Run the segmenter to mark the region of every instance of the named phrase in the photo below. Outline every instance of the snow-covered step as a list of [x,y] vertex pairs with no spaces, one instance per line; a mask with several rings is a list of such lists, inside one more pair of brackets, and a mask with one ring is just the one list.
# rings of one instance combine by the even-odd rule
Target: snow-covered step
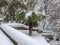
[[0,45],[14,45],[6,35],[0,30]]

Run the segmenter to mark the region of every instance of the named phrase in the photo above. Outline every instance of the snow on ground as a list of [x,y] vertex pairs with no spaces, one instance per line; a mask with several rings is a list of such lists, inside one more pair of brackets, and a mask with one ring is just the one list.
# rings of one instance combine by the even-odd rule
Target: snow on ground
[[[32,31],[32,36],[30,36],[39,42],[43,43],[43,45],[46,44],[48,44],[45,39],[45,38],[41,36],[42,34],[35,32],[37,31]],[[50,44],[51,45],[60,45],[60,41],[53,40],[49,42]],[[25,34],[29,35],[29,30],[18,30],[24,33]],[[44,33],[44,35],[47,35],[48,34],[49,35],[53,35],[49,33],[49,34],[47,32],[47,34]],[[44,43],[41,41],[44,40]]]
[[[29,37],[31,37],[34,39],[39,43],[43,45],[50,45],[51,44],[51,45],[60,45],[60,41],[53,40],[49,42],[49,43],[45,40],[45,38],[40,35],[45,34],[46,36],[48,34],[50,35],[54,34],[54,32],[51,33],[50,31],[43,31],[48,33],[42,33],[42,34],[38,33],[35,31],[32,32],[32,36]],[[9,45],[10,44],[10,45],[13,45],[12,42],[2,33],[2,31],[0,30],[0,39],[1,41],[0,41],[1,42],[0,45],[5,45],[6,44],[6,45]],[[13,27],[21,27],[22,26],[22,27],[25,27],[28,28],[29,27],[23,24],[19,24],[19,23],[8,23],[8,24],[4,24],[4,25],[8,25]],[[29,30],[18,30],[18,31],[16,31],[17,33],[16,33],[16,36],[15,36],[15,33],[14,35],[16,39],[16,37],[18,38],[17,35],[18,35],[18,31],[20,32],[19,34],[20,36],[19,36],[20,38],[19,39],[21,38],[20,36],[23,34],[21,32],[23,32],[25,34],[29,35]],[[25,42],[23,41],[25,43],[26,42],[27,43],[26,41],[28,41],[28,40],[26,40],[26,38],[23,36],[22,37],[24,40],[26,40]],[[13,29],[9,31],[12,31]],[[13,32],[14,33],[15,31]],[[8,32],[8,30],[7,31]],[[20,34],[21,33],[21,35]],[[2,35],[4,35],[2,36]],[[51,43],[49,44],[49,43]],[[11,28],[11,27],[10,27]],[[7,29],[7,28],[6,28]],[[9,34],[10,34],[10,33]],[[23,38],[24,37],[24,38]],[[24,38],[25,38],[25,39]],[[22,41],[22,40],[21,40]]]
[[[55,32],[47,31],[43,31],[43,33],[42,34],[35,32],[37,31],[32,31],[32,36],[29,37],[31,37],[41,44],[42,42],[42,45],[48,45],[52,44],[50,45],[60,45],[60,42],[55,40],[53,40],[48,43],[45,39],[45,38],[40,35],[53,35],[54,33]],[[13,23],[9,23],[11,24],[5,24],[13,27],[22,27],[20,26],[24,27],[28,28],[29,27],[23,24]],[[23,32],[25,34],[29,35],[29,30],[18,30],[19,32]],[[50,43],[50,44],[49,44],[49,43]]]
[[[40,36],[34,36],[36,37],[32,37],[39,42],[40,42],[44,45],[47,44],[45,45],[49,45],[49,44],[45,39],[44,37]],[[43,41],[44,41],[44,42],[43,43]]]
[[[2,27],[4,31],[16,41],[18,42],[18,45],[21,45],[19,44],[24,45],[51,45],[44,39],[45,38],[39,35],[39,38],[37,35],[34,39],[35,33],[34,31],[34,35],[30,36],[27,35],[23,33],[22,32],[15,29],[10,26],[5,24],[6,25],[2,24],[1,27],[1,29]],[[36,33],[37,33],[37,32],[36,31]],[[19,35],[20,35],[20,36],[19,37]],[[38,42],[38,40],[39,40],[39,41]]]
[[0,30],[0,45],[14,45],[4,33]]
[[49,44],[54,45],[60,45],[60,41],[53,40],[49,42],[51,43]]
[[[42,34],[37,34],[39,33],[35,31],[32,31],[32,36],[40,36]],[[29,30],[17,30],[23,32],[25,34],[29,35]]]
[[[10,37],[18,43],[18,45],[44,45],[42,43],[38,42],[34,39],[29,36],[28,36],[25,34],[21,32],[20,32],[17,30],[7,25],[2,24],[1,27],[1,29],[2,27],[4,31],[10,36],[12,36]],[[45,43],[45,45],[46,45],[46,44]]]
[[[41,44],[46,45],[44,44],[48,45],[50,44],[45,40],[45,38],[40,35],[42,34],[35,32],[37,31],[32,31],[32,36],[30,37],[34,38],[37,42],[43,43]],[[18,30],[20,31],[28,35],[29,35],[29,30]]]

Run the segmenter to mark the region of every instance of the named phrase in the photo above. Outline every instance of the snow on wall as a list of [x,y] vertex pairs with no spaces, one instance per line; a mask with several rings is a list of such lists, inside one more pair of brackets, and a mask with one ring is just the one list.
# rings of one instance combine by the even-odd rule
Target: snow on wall
[[0,45],[14,45],[4,33],[0,30]]
[[[50,44],[44,43],[45,41],[42,39],[41,42],[36,41],[36,40],[26,35],[26,34],[24,34],[24,33],[20,32],[19,31],[11,27],[11,26],[5,24],[3,24],[1,26],[2,29],[4,30],[9,36],[11,36],[12,39],[14,39],[18,43],[18,45],[50,45]],[[42,43],[41,43],[42,42]]]
[[[19,23],[3,23],[12,27],[23,27],[29,29],[29,26]],[[38,29],[35,27],[33,27],[33,29]]]

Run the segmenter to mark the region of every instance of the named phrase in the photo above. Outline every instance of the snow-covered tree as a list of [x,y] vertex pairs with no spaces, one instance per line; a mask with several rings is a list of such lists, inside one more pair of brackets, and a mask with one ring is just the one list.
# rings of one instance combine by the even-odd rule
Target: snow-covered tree
[[36,15],[35,12],[31,12],[33,13],[29,15],[31,16],[28,16],[27,21],[25,17],[27,15],[25,14],[27,13],[23,12],[21,13],[17,16],[17,20],[22,21],[26,20],[28,24],[29,28],[29,35],[32,35],[32,27],[36,25],[37,21],[40,21],[44,19],[45,17],[46,16],[40,15]]

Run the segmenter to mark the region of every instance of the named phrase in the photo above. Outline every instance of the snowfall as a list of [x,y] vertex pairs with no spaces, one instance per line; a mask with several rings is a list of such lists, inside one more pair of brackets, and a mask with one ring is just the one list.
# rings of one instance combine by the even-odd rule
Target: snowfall
[[[60,45],[60,42],[55,40],[53,40],[49,42],[48,43],[44,36],[41,36],[44,34],[45,36],[45,33],[39,34],[41,33],[38,33],[35,31],[34,30],[32,36],[27,35],[30,34],[28,32],[30,31],[26,30],[19,30],[12,27],[22,27],[20,26],[27,28],[29,27],[23,24],[15,23],[10,23],[6,24],[8,23],[2,24],[1,24],[0,26],[4,31],[5,32],[14,40],[16,41],[18,45]],[[0,30],[0,45],[14,45],[10,39],[1,31],[3,30]],[[53,32],[51,35],[54,34]],[[46,33],[46,35],[47,35],[47,34]]]

